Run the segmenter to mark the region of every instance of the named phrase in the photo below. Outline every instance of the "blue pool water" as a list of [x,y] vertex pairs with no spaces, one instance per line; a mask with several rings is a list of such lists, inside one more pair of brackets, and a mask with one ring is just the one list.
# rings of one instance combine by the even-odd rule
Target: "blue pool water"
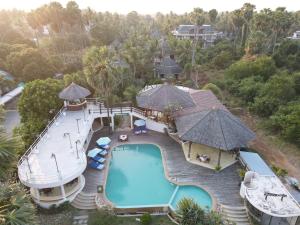
[[166,205],[170,204],[173,209],[176,209],[177,202],[183,197],[192,197],[200,206],[211,208],[212,202],[211,198],[208,193],[200,188],[193,186],[177,186],[171,183],[166,179],[164,171],[160,149],[156,146],[151,144],[129,144],[116,147],[112,150],[112,158],[110,162],[109,171],[106,186],[106,197],[117,207],[129,207],[152,206]]

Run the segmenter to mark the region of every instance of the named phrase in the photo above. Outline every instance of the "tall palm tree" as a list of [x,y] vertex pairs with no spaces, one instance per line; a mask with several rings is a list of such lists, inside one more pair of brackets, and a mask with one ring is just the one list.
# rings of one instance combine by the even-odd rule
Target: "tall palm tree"
[[21,186],[20,184],[16,183],[2,183],[0,186],[0,223],[6,225],[22,225],[33,224],[31,225],[37,224],[36,215],[36,210],[34,206],[31,202],[29,196]]

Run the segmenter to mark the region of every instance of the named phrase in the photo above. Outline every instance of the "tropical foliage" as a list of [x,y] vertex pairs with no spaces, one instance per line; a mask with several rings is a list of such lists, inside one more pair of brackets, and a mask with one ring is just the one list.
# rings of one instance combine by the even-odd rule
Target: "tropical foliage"
[[0,183],[0,223],[4,225],[18,225],[33,224],[31,225],[37,224],[36,214],[35,216],[36,211],[35,207],[32,203],[29,196],[21,185],[17,183]]
[[203,209],[192,199],[186,198],[182,198],[179,202],[177,206],[177,218],[180,224],[181,225],[223,225],[222,219],[220,215],[213,211],[208,211],[208,209]]

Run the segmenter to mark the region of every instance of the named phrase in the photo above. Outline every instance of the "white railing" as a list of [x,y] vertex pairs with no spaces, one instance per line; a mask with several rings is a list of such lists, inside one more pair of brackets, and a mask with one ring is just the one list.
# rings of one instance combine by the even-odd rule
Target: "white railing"
[[47,125],[44,129],[30,146],[26,152],[23,155],[18,162],[18,166],[20,166],[27,157],[31,154],[33,150],[37,145],[38,143],[43,137],[47,132],[48,130],[54,122],[61,114],[64,110],[64,107],[62,107],[58,112]]

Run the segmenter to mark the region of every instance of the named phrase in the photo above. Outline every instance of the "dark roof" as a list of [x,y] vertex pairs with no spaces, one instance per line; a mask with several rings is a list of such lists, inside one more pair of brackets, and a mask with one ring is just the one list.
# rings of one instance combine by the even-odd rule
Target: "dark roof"
[[219,109],[212,109],[210,110],[200,111],[187,115],[175,118],[175,121],[178,132],[179,137],[183,140],[190,141],[196,143],[202,144],[219,149],[226,150],[230,150],[242,147],[246,147],[249,141],[255,138],[255,134],[235,116],[229,112],[225,110]]
[[169,108],[170,106],[173,110],[177,110],[190,107],[194,107],[195,105],[189,93],[184,91],[180,89],[175,86],[167,84],[162,84],[164,85],[158,85],[153,88],[150,89],[142,92],[136,97],[137,99],[138,106],[143,108],[150,109],[162,112]]
[[182,72],[182,68],[178,65],[174,59],[172,59],[168,56],[169,57],[164,57],[161,61],[156,67],[156,69],[159,74],[170,75],[180,74]]
[[196,105],[196,107],[184,109],[179,111],[174,114],[174,116],[181,116],[189,114],[196,112],[213,109],[220,109],[228,111],[227,109],[210,90],[199,90],[194,92],[193,93],[192,91],[191,96]]
[[66,100],[72,101],[75,100],[84,98],[91,94],[89,90],[76,84],[72,82],[71,84],[59,93],[59,98]]

